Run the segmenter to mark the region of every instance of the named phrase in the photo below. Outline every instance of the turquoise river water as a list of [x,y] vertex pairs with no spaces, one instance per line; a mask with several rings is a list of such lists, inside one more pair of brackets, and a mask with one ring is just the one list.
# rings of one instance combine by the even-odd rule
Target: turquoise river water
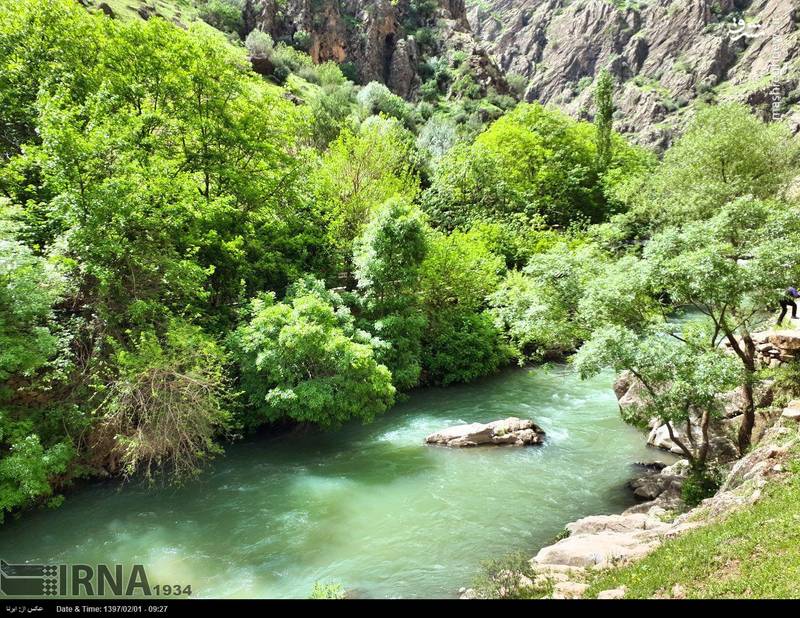
[[[69,493],[62,508],[31,512],[0,527],[0,556],[10,562],[144,565],[150,583],[192,585],[193,597],[307,597],[316,581],[341,583],[355,597],[452,597],[478,573],[481,561],[521,550],[533,554],[557,535],[567,522],[588,514],[619,512],[634,501],[625,483],[634,473],[633,462],[670,458],[646,446],[643,434],[621,422],[609,374],[583,382],[564,366],[549,369],[515,369],[471,385],[418,391],[370,425],[351,424],[336,432],[309,432],[251,439],[233,445],[197,480],[181,488],[148,489],[137,484],[93,483]],[[425,435],[449,425],[508,417],[531,418],[548,432],[544,446],[513,448],[450,449],[423,445]]]

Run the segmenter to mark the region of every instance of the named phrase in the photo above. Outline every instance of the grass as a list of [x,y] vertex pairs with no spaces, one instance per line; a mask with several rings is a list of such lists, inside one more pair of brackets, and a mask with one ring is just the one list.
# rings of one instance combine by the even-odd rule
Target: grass
[[721,521],[687,533],[676,539],[667,542],[642,560],[627,567],[599,573],[584,596],[591,598],[603,590],[626,586],[626,598],[649,598],[670,596],[674,586],[679,585],[685,598],[800,598],[800,467],[795,462],[791,480],[769,486],[756,504],[733,514]]

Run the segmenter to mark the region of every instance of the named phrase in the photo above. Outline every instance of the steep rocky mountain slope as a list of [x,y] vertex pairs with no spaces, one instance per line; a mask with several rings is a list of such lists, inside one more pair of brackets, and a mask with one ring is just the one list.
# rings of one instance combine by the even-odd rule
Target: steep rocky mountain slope
[[454,53],[468,62],[471,72],[482,87],[492,86],[499,92],[506,91],[505,79],[484,48],[477,43],[471,32],[463,0],[245,0],[243,35],[256,28],[271,35],[274,40],[297,43],[299,39],[315,62],[333,61],[351,64],[358,81],[362,83],[373,81],[383,82],[397,94],[406,98],[415,98],[425,78],[426,62],[441,56],[451,59]]
[[[409,100],[424,99],[426,91],[458,97],[462,94],[447,77],[449,67],[469,77],[470,98],[479,98],[491,91],[502,94],[524,91],[525,100],[555,104],[576,117],[592,118],[592,84],[600,69],[608,68],[617,81],[615,129],[635,135],[635,140],[662,150],[670,144],[698,105],[733,100],[748,103],[766,119],[786,121],[796,133],[800,128],[800,2],[792,0],[218,0],[242,12],[235,28],[242,39],[257,28],[273,38],[309,53],[315,62],[336,61],[359,83],[378,81]],[[119,16],[162,16],[183,24],[202,15],[211,0],[77,0],[88,6],[100,7]]]
[[607,66],[622,87],[616,98],[618,130],[637,133],[639,141],[659,147],[666,147],[697,103],[737,99],[758,109],[763,117],[788,121],[797,132],[800,121],[800,34],[800,4],[792,0],[468,0],[468,18],[475,35],[488,43],[502,70],[529,78],[525,99],[557,104],[576,116],[591,114],[591,83],[598,72]]

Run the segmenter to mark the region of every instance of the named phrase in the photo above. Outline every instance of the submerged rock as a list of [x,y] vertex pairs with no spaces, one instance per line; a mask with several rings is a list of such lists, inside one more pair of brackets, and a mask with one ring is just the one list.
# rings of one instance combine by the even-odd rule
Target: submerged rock
[[505,419],[499,420],[484,424],[480,423],[474,423],[455,426],[427,436],[425,442],[429,444],[435,444],[453,447],[468,447],[486,445],[509,446],[518,446],[542,443],[545,432],[530,420],[509,417]]

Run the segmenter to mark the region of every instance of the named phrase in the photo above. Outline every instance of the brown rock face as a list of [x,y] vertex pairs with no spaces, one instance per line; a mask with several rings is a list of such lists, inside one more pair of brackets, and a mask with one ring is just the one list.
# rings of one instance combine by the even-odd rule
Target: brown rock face
[[489,43],[502,69],[530,78],[525,98],[558,105],[577,117],[591,115],[591,83],[598,71],[607,66],[620,84],[615,100],[620,112],[616,129],[636,134],[640,142],[660,147],[668,146],[674,133],[683,127],[691,113],[688,103],[697,98],[720,101],[735,100],[752,105],[765,118],[773,118],[771,89],[777,86],[780,116],[796,131],[800,123],[798,108],[800,73],[796,60],[800,57],[799,10],[795,0],[660,0],[622,2],[606,0],[485,0],[469,4],[468,17],[476,37]]
[[244,11],[245,34],[256,28],[270,34],[276,42],[296,40],[298,34],[308,37],[308,52],[316,63],[332,60],[338,63],[352,63],[362,84],[378,80],[401,96],[413,99],[421,83],[419,72],[422,55],[414,35],[418,28],[430,29],[434,34],[433,46],[437,55],[455,49],[467,52],[471,65],[478,68],[476,76],[480,84],[494,86],[498,91],[506,92],[505,79],[482,46],[477,44],[469,28],[464,0],[437,0],[424,9],[424,3],[409,0],[246,0]]

